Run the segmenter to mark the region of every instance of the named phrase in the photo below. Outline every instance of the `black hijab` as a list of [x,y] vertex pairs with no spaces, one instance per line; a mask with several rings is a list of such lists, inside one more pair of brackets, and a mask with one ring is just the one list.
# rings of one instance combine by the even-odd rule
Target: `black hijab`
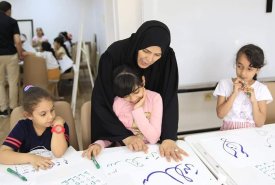
[[[162,125],[161,140],[168,139],[174,140],[177,138],[178,118],[178,100],[177,96],[178,80],[178,72],[177,63],[173,49],[170,46],[170,31],[166,25],[158,21],[147,21],[140,26],[136,33],[133,33],[129,38],[115,42],[103,53],[100,59],[97,79],[96,80],[92,95],[91,132],[93,142],[99,139],[114,141],[120,141],[133,134],[131,131],[127,130],[114,113],[112,107],[114,99],[112,80],[112,74],[114,69],[118,66],[124,64],[130,65],[136,67],[145,76],[146,82],[146,89],[159,92],[163,100],[163,118]],[[146,69],[139,68],[137,62],[137,56],[138,50],[147,48],[151,46],[157,46],[161,47],[162,55],[160,59]]]

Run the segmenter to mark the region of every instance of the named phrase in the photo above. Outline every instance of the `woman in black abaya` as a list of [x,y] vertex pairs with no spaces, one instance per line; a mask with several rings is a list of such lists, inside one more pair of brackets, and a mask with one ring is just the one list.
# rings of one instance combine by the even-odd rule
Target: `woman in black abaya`
[[170,46],[170,31],[166,25],[158,21],[147,21],[141,25],[137,32],[132,34],[129,38],[115,42],[104,52],[100,59],[98,73],[92,95],[92,120],[91,127],[92,143],[99,139],[122,143],[132,150],[137,151],[147,151],[147,146],[138,136],[134,136],[132,132],[126,129],[116,116],[112,108],[114,97],[112,79],[113,70],[119,65],[126,64],[136,67],[145,76],[146,82],[146,89],[158,92],[162,96],[163,102],[163,116],[161,136],[160,152],[161,156],[165,156],[169,162],[171,158],[177,161],[182,159],[181,154],[188,155],[176,145],[178,122],[178,99],[177,95],[178,81],[178,69],[174,51]]

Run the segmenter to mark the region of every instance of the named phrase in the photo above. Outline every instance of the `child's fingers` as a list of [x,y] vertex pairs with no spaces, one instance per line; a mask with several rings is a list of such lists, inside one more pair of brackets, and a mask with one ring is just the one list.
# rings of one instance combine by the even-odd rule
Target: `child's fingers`
[[133,151],[134,150],[132,144],[130,144],[127,146],[129,150]]
[[134,151],[139,151],[139,147],[138,143],[134,143],[133,146]]
[[100,153],[99,148],[95,148],[92,152],[92,156],[96,157],[99,153],[99,151]]
[[146,154],[148,151],[148,146],[145,144],[144,144],[142,149]]

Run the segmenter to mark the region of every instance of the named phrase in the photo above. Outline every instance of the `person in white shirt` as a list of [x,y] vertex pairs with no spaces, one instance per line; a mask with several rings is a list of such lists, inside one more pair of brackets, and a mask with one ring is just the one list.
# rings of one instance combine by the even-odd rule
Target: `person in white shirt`
[[225,130],[242,128],[253,127],[260,127],[265,124],[267,108],[267,103],[270,103],[273,99],[271,94],[266,85],[262,84],[261,82],[257,81],[257,75],[262,67],[264,66],[264,55],[263,50],[259,47],[252,44],[244,45],[237,53],[236,58],[236,78],[230,79],[224,79],[219,82],[213,94],[218,97],[217,102],[217,108],[216,106],[217,116],[221,119],[223,119],[223,124],[220,130]]

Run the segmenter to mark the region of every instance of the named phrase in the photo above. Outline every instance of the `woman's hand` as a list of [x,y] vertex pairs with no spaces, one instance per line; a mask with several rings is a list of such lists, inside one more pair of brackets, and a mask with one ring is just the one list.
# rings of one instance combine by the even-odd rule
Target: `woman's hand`
[[160,146],[160,153],[161,157],[166,157],[167,161],[171,162],[171,158],[177,162],[180,160],[182,160],[182,155],[188,156],[188,155],[185,151],[178,147],[175,141],[168,139],[167,139],[163,141],[162,142]]
[[148,150],[148,146],[144,143],[143,139],[137,136],[130,136],[126,138],[123,141],[124,144],[132,151],[144,151],[146,154]]
[[36,170],[41,169],[45,170],[52,167],[54,164],[51,160],[51,158],[47,157],[45,157],[33,154],[29,154],[31,155],[30,158],[30,163],[35,169]]
[[89,149],[84,150],[82,154],[82,157],[88,157],[86,158],[91,159],[92,156],[97,157],[95,156],[99,155],[102,149],[101,145],[100,145],[96,143],[92,144],[90,144],[88,148]]

